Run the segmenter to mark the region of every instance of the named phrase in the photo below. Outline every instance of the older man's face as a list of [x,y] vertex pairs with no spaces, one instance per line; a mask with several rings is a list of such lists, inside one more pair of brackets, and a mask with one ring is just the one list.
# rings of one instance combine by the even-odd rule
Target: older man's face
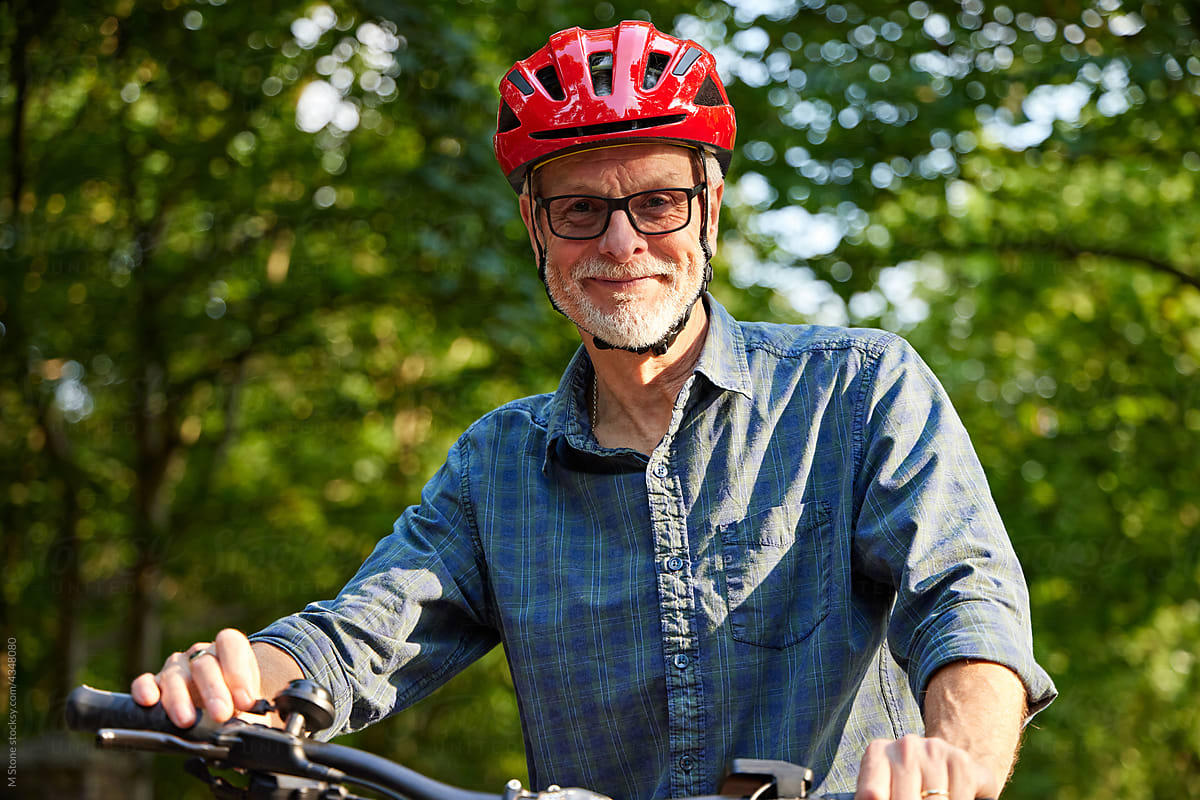
[[[546,282],[554,303],[581,329],[618,347],[644,347],[660,340],[697,298],[703,284],[705,259],[699,243],[702,195],[691,200],[691,222],[677,233],[647,234],[636,231],[626,213],[614,212],[604,233],[594,239],[580,240],[563,239],[550,233],[544,211],[538,213],[539,235],[547,250]],[[535,194],[546,198],[561,195],[591,195],[614,198],[662,188],[690,188],[702,180],[697,155],[681,147],[641,143],[579,153],[547,163],[536,175]],[[710,243],[715,237],[721,186],[710,187]],[[534,208],[528,198],[522,197],[522,211],[529,226]]]

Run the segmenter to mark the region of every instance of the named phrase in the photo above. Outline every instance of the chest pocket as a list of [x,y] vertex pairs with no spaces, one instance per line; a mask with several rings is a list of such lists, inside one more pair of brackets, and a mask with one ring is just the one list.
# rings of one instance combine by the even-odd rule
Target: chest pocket
[[820,501],[799,506],[776,506],[757,513],[746,519],[717,527],[721,541],[728,618],[733,638],[738,641],[763,647],[780,649],[797,643],[808,637],[829,612],[831,521],[828,505]]

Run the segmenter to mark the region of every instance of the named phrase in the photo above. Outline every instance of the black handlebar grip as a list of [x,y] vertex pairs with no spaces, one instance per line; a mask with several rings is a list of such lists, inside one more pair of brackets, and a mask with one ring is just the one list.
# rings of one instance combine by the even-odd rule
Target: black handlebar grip
[[179,728],[171,722],[161,704],[148,707],[137,704],[129,694],[104,691],[81,685],[72,690],[67,699],[65,712],[67,725],[71,730],[94,732],[104,728],[122,728],[161,732],[196,741],[207,740],[212,732],[220,725],[209,718],[200,709],[196,709],[197,721],[189,728]]

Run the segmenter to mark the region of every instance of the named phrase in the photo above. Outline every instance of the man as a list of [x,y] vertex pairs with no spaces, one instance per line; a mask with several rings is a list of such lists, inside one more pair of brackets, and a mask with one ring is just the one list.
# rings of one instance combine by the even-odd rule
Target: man
[[781,758],[813,767],[820,791],[899,799],[996,797],[1010,774],[1023,720],[1052,700],[1054,687],[1032,658],[1025,585],[967,438],[937,381],[904,342],[887,332],[737,323],[705,291],[735,124],[710,53],[638,21],[603,31],[562,31],[502,80],[495,151],[514,188],[552,304],[578,326],[583,343],[556,393],[508,403],[470,426],[426,488],[341,593],[246,638],[232,629],[168,658],[162,670],[132,684],[139,703],[160,701],[180,725],[191,721],[193,699],[221,720],[303,675],[329,686],[338,711],[331,733],[360,728],[416,701],[499,642],[505,646],[518,696],[533,784],[583,785],[622,800],[712,794],[729,757]]

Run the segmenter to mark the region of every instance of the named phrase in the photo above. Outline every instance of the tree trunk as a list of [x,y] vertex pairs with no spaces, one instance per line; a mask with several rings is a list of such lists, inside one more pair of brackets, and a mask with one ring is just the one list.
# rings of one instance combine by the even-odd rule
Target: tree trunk
[[131,580],[130,610],[124,669],[129,679],[147,670],[155,671],[164,656],[161,629],[161,585],[165,555],[169,546],[171,503],[167,470],[176,442],[172,429],[172,418],[165,393],[165,371],[162,358],[156,353],[157,332],[151,303],[142,303],[139,322],[141,330],[143,362],[143,380],[139,390],[139,409],[135,428],[137,440],[137,480],[134,540],[137,556]]

